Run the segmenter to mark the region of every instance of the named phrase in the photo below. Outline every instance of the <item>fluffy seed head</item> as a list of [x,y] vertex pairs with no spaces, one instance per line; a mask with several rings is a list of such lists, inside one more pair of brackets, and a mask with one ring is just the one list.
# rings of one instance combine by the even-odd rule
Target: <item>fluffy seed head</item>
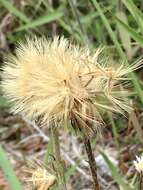
[[32,178],[33,186],[40,190],[46,190],[50,188],[54,183],[56,179],[56,177],[52,175],[49,175],[46,170],[44,170],[40,168],[39,168],[35,171],[33,171]]
[[20,43],[16,50],[15,55],[10,55],[4,65],[2,77],[3,78],[2,87],[4,92],[10,101],[14,102],[14,106],[13,110],[15,113],[22,112],[26,116],[33,119],[41,118],[43,123],[53,120],[58,122],[68,120],[74,123],[75,127],[79,121],[84,129],[90,128],[92,130],[99,126],[102,123],[101,110],[108,110],[123,113],[123,111],[129,111],[130,107],[126,98],[128,94],[125,89],[121,85],[122,81],[127,81],[126,75],[141,66],[141,62],[130,66],[122,64],[111,64],[107,62],[100,64],[100,55],[101,49],[98,49],[92,54],[87,47],[83,48],[76,45],[72,45],[69,41],[63,38],[55,37],[52,41],[44,38],[36,38],[28,39],[24,42]]
[[25,169],[25,171],[28,175],[29,173],[29,177],[25,178],[25,182],[29,183],[30,186],[28,186],[38,190],[47,190],[52,186],[53,186],[56,180],[56,179],[55,175],[53,175],[50,173],[49,173],[47,169],[42,166],[41,165],[41,164],[34,162],[30,162],[28,163],[32,165],[28,167],[32,168],[30,169]]
[[143,172],[143,156],[140,157],[136,156],[136,160],[133,162],[136,169],[139,173]]

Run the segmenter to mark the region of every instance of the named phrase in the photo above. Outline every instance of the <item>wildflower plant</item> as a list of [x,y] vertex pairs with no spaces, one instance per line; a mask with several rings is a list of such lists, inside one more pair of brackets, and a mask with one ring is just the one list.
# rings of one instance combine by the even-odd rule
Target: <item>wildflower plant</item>
[[135,168],[137,171],[139,175],[139,190],[142,190],[143,188],[143,156],[140,157],[136,156],[136,160],[133,161]]
[[99,114],[100,109],[106,109],[122,113],[123,110],[128,111],[130,110],[128,103],[122,98],[127,96],[127,92],[120,89],[119,86],[122,81],[126,80],[125,75],[138,68],[141,64],[126,66],[122,64],[118,65],[108,65],[108,63],[98,64],[98,58],[101,51],[99,48],[93,55],[87,48],[81,48],[78,46],[74,46],[65,39],[63,38],[56,38],[52,41],[49,41],[43,38],[41,39],[36,38],[32,40],[27,39],[27,42],[20,44],[16,51],[16,56],[10,55],[3,69],[3,80],[2,84],[4,93],[5,93],[10,101],[14,101],[15,105],[13,108],[14,113],[22,112],[28,117],[34,119],[42,116],[42,122],[44,123],[53,120],[58,122],[62,120],[71,120],[73,116],[82,122],[84,129],[89,128],[84,121],[87,120],[92,122],[92,129],[102,123],[102,119],[100,113]]
[[85,146],[89,158],[89,162],[94,180],[95,189],[99,189],[96,172],[96,168],[90,144],[89,138],[103,125],[102,112],[109,111],[121,113],[128,112],[131,110],[128,99],[129,92],[124,87],[124,83],[128,82],[127,74],[141,67],[141,62],[129,65],[113,63],[107,59],[103,59],[101,55],[102,49],[98,48],[95,52],[91,52],[88,47],[81,47],[70,43],[67,39],[56,37],[52,40],[44,38],[38,38],[36,37],[32,39],[28,38],[25,42],[20,43],[16,49],[15,55],[10,55],[5,62],[2,76],[3,80],[2,85],[3,91],[10,101],[14,102],[14,106],[12,110],[16,113],[21,113],[33,120],[40,118],[42,124],[56,123],[56,125],[59,125],[66,121],[70,122],[74,129],[81,131],[84,135],[85,139]]

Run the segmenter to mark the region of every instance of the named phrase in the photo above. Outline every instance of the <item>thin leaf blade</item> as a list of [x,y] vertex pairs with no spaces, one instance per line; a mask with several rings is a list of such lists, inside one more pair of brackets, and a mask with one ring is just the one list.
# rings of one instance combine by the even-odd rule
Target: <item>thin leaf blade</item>
[[17,32],[19,31],[31,29],[35,28],[44,24],[46,24],[54,21],[60,19],[63,15],[64,14],[60,11],[55,11],[51,13],[49,13],[47,14],[42,16],[37,19],[32,21],[29,23],[22,26],[21,26],[14,31],[18,31]]
[[13,14],[17,17],[21,19],[23,22],[28,23],[30,21],[28,17],[23,13],[16,8],[10,1],[4,0],[0,0],[0,2],[9,12]]
[[[120,38],[126,52],[129,59],[131,59],[132,55],[131,43],[130,36],[128,32],[123,26],[118,23],[117,22],[117,26],[119,33]],[[118,13],[117,11],[117,16],[123,20],[127,25],[128,23],[128,21],[126,15],[123,11],[119,11]]]
[[0,147],[0,168],[2,168],[2,170],[8,181],[11,188],[11,190],[22,190],[22,187],[14,172],[12,167],[5,152],[1,146]]
[[122,21],[121,22],[121,18],[120,20],[116,15],[115,17],[116,21],[123,27],[127,30],[133,39],[142,47],[143,47],[143,37],[140,35],[134,30],[129,26]]
[[101,154],[103,158],[107,164],[115,181],[125,190],[133,190],[133,188],[132,188],[126,183],[124,179],[117,171],[115,167],[109,159],[105,153],[101,152]]

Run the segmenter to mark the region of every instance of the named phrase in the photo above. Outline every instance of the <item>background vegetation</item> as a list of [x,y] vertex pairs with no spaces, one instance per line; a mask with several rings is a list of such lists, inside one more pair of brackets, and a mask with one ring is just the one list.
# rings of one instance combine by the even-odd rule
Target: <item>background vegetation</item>
[[[76,43],[83,45],[88,45],[92,49],[102,46],[106,46],[106,49],[114,59],[125,61],[127,65],[142,57],[143,48],[143,1],[139,0],[110,0],[106,1],[102,0],[46,0],[0,0],[0,62],[2,67],[4,55],[9,52],[13,52],[17,41],[24,39],[26,35],[31,35],[35,34],[39,36],[47,36],[51,37],[55,35],[62,35],[72,40]],[[137,189],[137,182],[133,162],[136,155],[142,154],[143,138],[142,124],[143,116],[142,108],[143,100],[143,95],[142,84],[143,74],[141,69],[138,72],[129,76],[132,81],[132,88],[131,101],[135,110],[131,114],[126,117],[111,115],[105,117],[106,126],[103,130],[102,136],[93,141],[93,149],[95,145],[103,152],[100,153],[95,151],[98,165],[100,171],[99,178],[105,190],[109,188],[115,190],[120,188],[124,190]],[[20,174],[22,170],[21,167],[26,165],[25,158],[32,158],[32,156],[40,160],[48,140],[47,130],[38,129],[37,126],[29,127],[31,124],[25,122],[17,116],[11,115],[8,110],[10,106],[1,93],[0,100],[0,141],[5,151],[0,147],[0,167],[3,172],[0,171],[0,189],[12,189],[16,190],[21,189],[23,175]],[[86,159],[82,147],[82,143],[75,139],[73,135],[62,131],[61,134],[62,148],[62,152],[68,168],[65,174],[68,186],[68,190],[71,189],[91,189],[91,182],[89,178],[90,173],[86,165]],[[19,181],[7,160],[7,155],[16,172],[19,177]],[[7,178],[7,180],[4,179],[4,174]],[[8,180],[11,188],[7,183]],[[67,145],[65,148],[65,141]]]

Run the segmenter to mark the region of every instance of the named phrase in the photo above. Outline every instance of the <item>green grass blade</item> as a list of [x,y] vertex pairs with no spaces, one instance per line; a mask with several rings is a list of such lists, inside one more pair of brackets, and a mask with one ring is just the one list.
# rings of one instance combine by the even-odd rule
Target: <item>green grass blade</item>
[[10,163],[5,152],[0,145],[0,168],[2,168],[2,170],[4,173],[4,174],[8,181],[11,188],[11,190],[22,190],[22,187],[13,170],[13,168],[12,168]]
[[133,190],[133,188],[132,188],[125,182],[124,178],[120,175],[116,169],[116,168],[108,158],[102,151],[101,153],[103,157],[103,158],[107,164],[114,179],[118,184],[121,188],[122,187],[123,190]]
[[67,182],[74,173],[75,173],[76,169],[76,168],[78,165],[79,164],[74,164],[76,165],[73,165],[67,169],[66,173],[65,174],[65,178]]
[[25,30],[32,29],[38,26],[40,26],[44,24],[49,23],[58,19],[62,17],[63,15],[63,13],[62,12],[58,10],[59,11],[55,11],[51,13],[49,13],[46,15],[40,17],[35,20],[34,20],[29,23],[22,26],[21,26],[14,31],[20,31]]
[[142,47],[143,47],[143,37],[140,35],[134,30],[130,27],[117,17],[115,16],[116,21],[123,27],[124,27],[135,41]]
[[81,17],[81,22],[82,24],[86,24],[92,22],[92,19],[94,19],[99,16],[99,14],[94,12],[88,12],[90,13],[86,15]]
[[[78,35],[80,34],[78,34],[72,30],[72,25],[71,27],[68,21],[68,23],[62,18],[61,18],[57,20],[57,23],[66,31],[72,36],[79,42],[81,43],[82,41],[80,36]],[[54,12],[54,9],[53,8],[49,6],[47,10],[47,11],[52,12]]]
[[30,21],[28,17],[23,13],[16,8],[11,2],[12,1],[4,0],[0,0],[0,4],[1,4],[11,13],[17,17],[21,19],[21,21],[25,21],[23,22],[28,23]]
[[72,30],[70,26],[65,22],[63,21],[65,20],[59,19],[57,21],[62,28],[66,31],[72,36],[80,43],[82,43],[82,40],[79,34],[73,31]]
[[143,104],[143,91],[139,83],[139,80],[136,75],[132,72],[131,74],[130,72],[130,78],[131,76],[132,80],[135,90],[137,93],[139,97],[142,104]]
[[[114,120],[111,114],[111,113],[108,114],[109,118],[110,122],[111,122],[113,134],[114,135],[114,139],[116,147],[117,151],[118,149],[118,154],[119,154],[120,148],[120,146],[118,140],[118,134]],[[121,155],[119,155],[119,156],[120,156]]]
[[126,7],[130,12],[132,14],[136,21],[138,20],[137,8],[134,4],[132,0],[131,1],[129,0],[122,0],[122,1]]
[[10,108],[10,104],[4,96],[0,96],[0,108]]
[[76,6],[74,1],[72,0],[68,0],[70,6],[72,10],[74,16],[78,24],[78,27],[80,31],[81,37],[83,41],[83,43],[90,45],[89,42],[88,37],[85,30],[84,26],[81,21],[80,17],[78,13],[78,10]]
[[130,118],[135,129],[136,130],[138,139],[143,146],[143,138],[142,127],[134,111],[132,111],[131,115],[130,113]]
[[102,20],[102,21],[106,28],[113,42],[114,43],[117,50],[119,54],[122,58],[125,58],[125,55],[119,43],[118,42],[117,38],[110,25],[107,18],[105,16],[99,4],[96,0],[91,0],[94,6],[97,10]]
[[[133,58],[132,57],[131,41],[130,36],[128,32],[123,26],[118,23],[117,22],[117,26],[119,33],[120,38],[124,48],[129,59]],[[122,11],[118,11],[116,15],[122,20],[124,21],[124,23],[128,24],[128,20],[126,14]]]
[[136,22],[140,28],[142,32],[143,28],[143,14],[142,13],[134,3],[132,0],[122,0],[122,1],[126,7],[130,12],[134,18],[135,18]]
[[44,163],[46,166],[52,161],[54,160],[50,160],[54,158],[52,157],[53,153],[53,142],[51,137],[48,143],[46,148],[46,152],[44,158]]
[[[115,45],[116,48],[119,55],[120,55],[121,59],[126,60],[126,61],[128,65],[128,62],[126,56],[121,47],[114,32],[113,31],[108,21],[108,20],[104,14],[99,4],[96,0],[91,0],[94,6],[97,10],[98,11],[102,21],[106,28],[109,34],[111,39]],[[142,103],[143,105],[143,101],[142,90],[139,83],[137,78],[135,74],[133,73],[129,74],[131,75],[133,84],[134,84],[135,89],[138,94],[138,96],[139,96]]]

